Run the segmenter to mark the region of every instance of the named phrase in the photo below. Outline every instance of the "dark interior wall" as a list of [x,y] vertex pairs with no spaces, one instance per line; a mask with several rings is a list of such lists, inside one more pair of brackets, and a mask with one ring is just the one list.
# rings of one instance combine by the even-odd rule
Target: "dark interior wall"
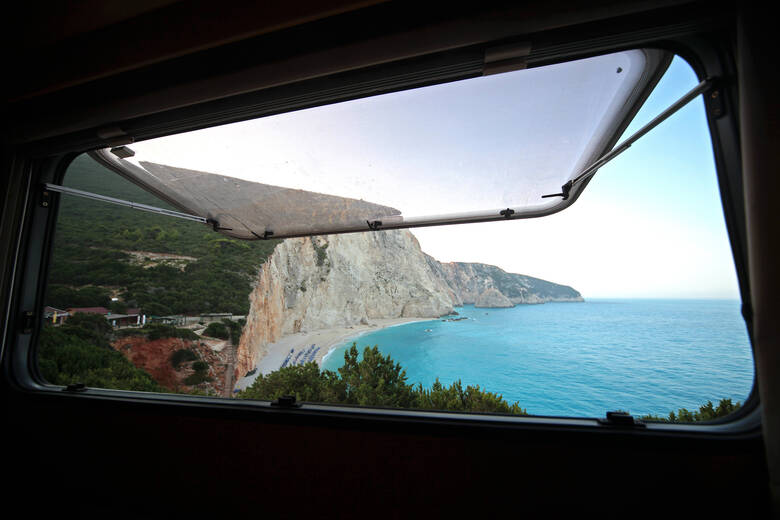
[[[391,517],[475,513],[493,517],[505,509],[518,516],[534,506],[545,506],[550,513],[583,509],[594,511],[718,514],[734,508],[743,517],[766,514],[768,491],[763,439],[753,436],[713,439],[690,436],[663,437],[616,431],[604,433],[555,429],[501,428],[312,416],[293,413],[248,413],[194,406],[176,406],[46,395],[19,390],[5,369],[1,386],[3,409],[3,464],[11,478],[4,491],[8,511],[16,505],[54,515],[72,511],[111,517],[170,514],[186,516],[277,513],[284,517],[304,513],[319,517]],[[120,39],[130,22],[139,23],[141,12],[129,21],[111,21],[115,31],[92,28],[78,38],[70,34],[53,46],[63,46],[57,54],[65,64],[79,57],[87,62],[79,74],[38,71],[44,63],[33,64],[31,56],[48,56],[36,45],[14,58],[32,76],[17,84],[5,107],[3,168],[12,175],[7,179],[2,223],[3,297],[10,291],[15,225],[22,213],[23,171],[10,168],[25,156],[19,142],[68,130],[80,131],[116,121],[119,116],[159,110],[166,102],[165,85],[124,80],[142,77],[156,55],[154,46],[132,53],[133,45]],[[498,27],[542,31],[562,31],[569,26],[648,10],[650,16],[670,2],[591,2],[586,8],[576,1],[514,4],[513,18],[485,11],[469,25],[457,9],[401,7],[381,25],[366,24],[355,29],[355,47],[350,47],[347,34],[329,35],[332,54],[317,54],[318,42],[300,41],[298,51],[311,54],[292,79],[341,69],[349,58],[353,67],[415,54],[407,34],[418,35],[417,52],[428,52],[478,40]],[[334,14],[328,10],[283,16],[269,25],[268,34]],[[229,45],[222,31],[207,42],[192,42],[170,51],[169,59],[182,59],[195,48]],[[118,88],[102,90],[107,109],[90,105],[90,88],[103,81]],[[232,93],[236,85],[216,81],[207,95],[218,97]],[[112,48],[124,60],[106,68],[105,58]],[[257,24],[241,33],[245,39],[262,36]],[[94,120],[79,117],[78,103],[91,110]],[[703,7],[680,7],[680,19]],[[142,87],[147,105],[132,101]],[[362,6],[346,2],[338,8],[347,11]],[[285,72],[289,68],[276,66],[261,70]],[[179,9],[187,1],[158,8]],[[245,78],[257,80],[257,70]]]
[[780,272],[777,259],[780,252],[780,219],[775,212],[774,197],[780,190],[780,178],[778,172],[780,161],[780,107],[774,94],[780,85],[776,53],[767,51],[775,44],[775,26],[762,10],[753,5],[741,11],[739,22],[739,46],[741,119],[746,208],[748,233],[750,272],[753,295],[751,304],[754,327],[754,347],[761,400],[764,409],[763,422],[768,464],[771,471],[775,512],[780,513],[780,386],[776,371],[780,365],[780,320],[777,315],[778,309],[777,293],[780,288]]
[[[183,2],[51,44],[42,49],[23,49],[6,54],[15,78],[4,90],[8,116],[17,121],[8,138],[16,142],[27,142],[108,125],[138,117],[257,90],[439,52],[548,31],[566,32],[579,24],[596,23],[605,18],[626,16],[634,23],[655,19],[657,23],[666,19],[662,6],[684,2],[665,1],[589,2],[562,1],[545,4],[534,2],[494,2],[446,5],[429,3],[386,2],[358,9],[363,3],[337,2],[316,3],[319,8],[285,10],[277,2],[263,3],[238,2],[243,8],[218,16],[213,2]],[[621,24],[604,23],[582,37],[601,37],[622,32]],[[679,14],[683,23],[700,12],[685,4]],[[326,16],[337,8],[345,12],[337,16]],[[321,7],[332,4],[332,10]]]
[[638,438],[618,433],[607,436],[568,432],[505,431],[421,425],[402,425],[368,421],[334,421],[289,416],[231,415],[108,403],[64,405],[53,399],[14,400],[7,427],[13,430],[13,484],[17,491],[9,494],[12,503],[30,499],[29,505],[53,512],[160,514],[188,515],[283,514],[338,518],[397,517],[452,514],[455,518],[470,510],[491,517],[503,511],[526,512],[535,507],[547,507],[551,513],[617,510],[656,512],[695,512],[696,516],[738,510],[741,515],[762,514],[766,505],[766,473],[760,440],[720,441]]

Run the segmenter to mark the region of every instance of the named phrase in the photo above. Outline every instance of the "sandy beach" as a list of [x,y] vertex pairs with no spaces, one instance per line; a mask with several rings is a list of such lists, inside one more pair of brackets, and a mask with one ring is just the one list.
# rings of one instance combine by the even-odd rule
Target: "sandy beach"
[[301,359],[304,353],[310,353],[314,352],[312,360],[321,366],[323,358],[333,349],[350,338],[355,337],[384,328],[413,322],[430,321],[432,318],[391,318],[387,319],[376,319],[366,325],[360,324],[347,327],[337,327],[288,335],[273,343],[267,345],[264,352],[256,360],[256,372],[250,376],[240,378],[235,385],[235,389],[243,390],[252,384],[259,374],[267,374],[279,369],[286,358],[290,355],[290,359]]

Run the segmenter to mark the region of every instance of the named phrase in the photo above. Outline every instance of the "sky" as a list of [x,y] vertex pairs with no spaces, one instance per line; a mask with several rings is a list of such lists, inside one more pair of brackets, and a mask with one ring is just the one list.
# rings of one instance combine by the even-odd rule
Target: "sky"
[[[137,159],[210,172],[277,185],[363,199],[397,207],[406,217],[555,203],[554,199],[540,199],[540,194],[560,191],[560,185],[585,165],[595,146],[592,138],[609,119],[642,67],[637,50],[547,67],[485,77],[321,107],[133,144]],[[575,204],[559,213],[543,218],[413,229],[424,251],[441,261],[480,262],[574,287],[586,298],[738,298],[738,288],[719,195],[711,145],[701,98],[696,99],[598,172]],[[627,137],[698,83],[692,69],[677,57],[622,137]]]

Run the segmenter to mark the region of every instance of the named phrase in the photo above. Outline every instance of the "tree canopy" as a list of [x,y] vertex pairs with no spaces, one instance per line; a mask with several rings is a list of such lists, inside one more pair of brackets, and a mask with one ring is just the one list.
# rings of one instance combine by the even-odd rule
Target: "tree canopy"
[[742,406],[740,402],[735,403],[729,398],[723,398],[715,407],[711,401],[699,407],[698,411],[690,411],[685,408],[680,408],[675,415],[673,411],[669,413],[668,417],[664,417],[653,415],[647,415],[642,417],[643,420],[678,423],[684,423],[708,421],[727,416],[734,412]]
[[260,375],[250,387],[238,394],[239,398],[265,400],[274,400],[287,395],[293,395],[300,401],[369,406],[444,410],[453,411],[505,413],[525,415],[526,411],[516,403],[508,404],[501,395],[485,391],[478,386],[463,386],[459,380],[448,387],[438,381],[429,389],[407,383],[406,371],[388,355],[383,356],[377,346],[364,348],[361,360],[355,343],[345,353],[345,364],[336,372],[325,370],[321,372],[315,363],[286,367],[266,375]]

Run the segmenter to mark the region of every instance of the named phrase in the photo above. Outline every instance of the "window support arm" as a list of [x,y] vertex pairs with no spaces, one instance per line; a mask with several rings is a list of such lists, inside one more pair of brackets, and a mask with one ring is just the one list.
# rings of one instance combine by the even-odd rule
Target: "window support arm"
[[144,211],[197,222],[205,224],[213,224],[211,220],[203,217],[157,207],[98,194],[54,184],[45,183],[43,187],[45,196],[47,191],[63,193],[70,195],[122,206]]
[[591,177],[603,166],[629,148],[631,145],[678,111],[699,95],[711,88],[715,82],[713,78],[707,78],[701,82],[662,112],[652,120],[607,153],[602,156],[562,186],[561,193],[543,195],[542,198],[556,197],[559,196],[564,200],[568,199],[572,188],[582,181]]

